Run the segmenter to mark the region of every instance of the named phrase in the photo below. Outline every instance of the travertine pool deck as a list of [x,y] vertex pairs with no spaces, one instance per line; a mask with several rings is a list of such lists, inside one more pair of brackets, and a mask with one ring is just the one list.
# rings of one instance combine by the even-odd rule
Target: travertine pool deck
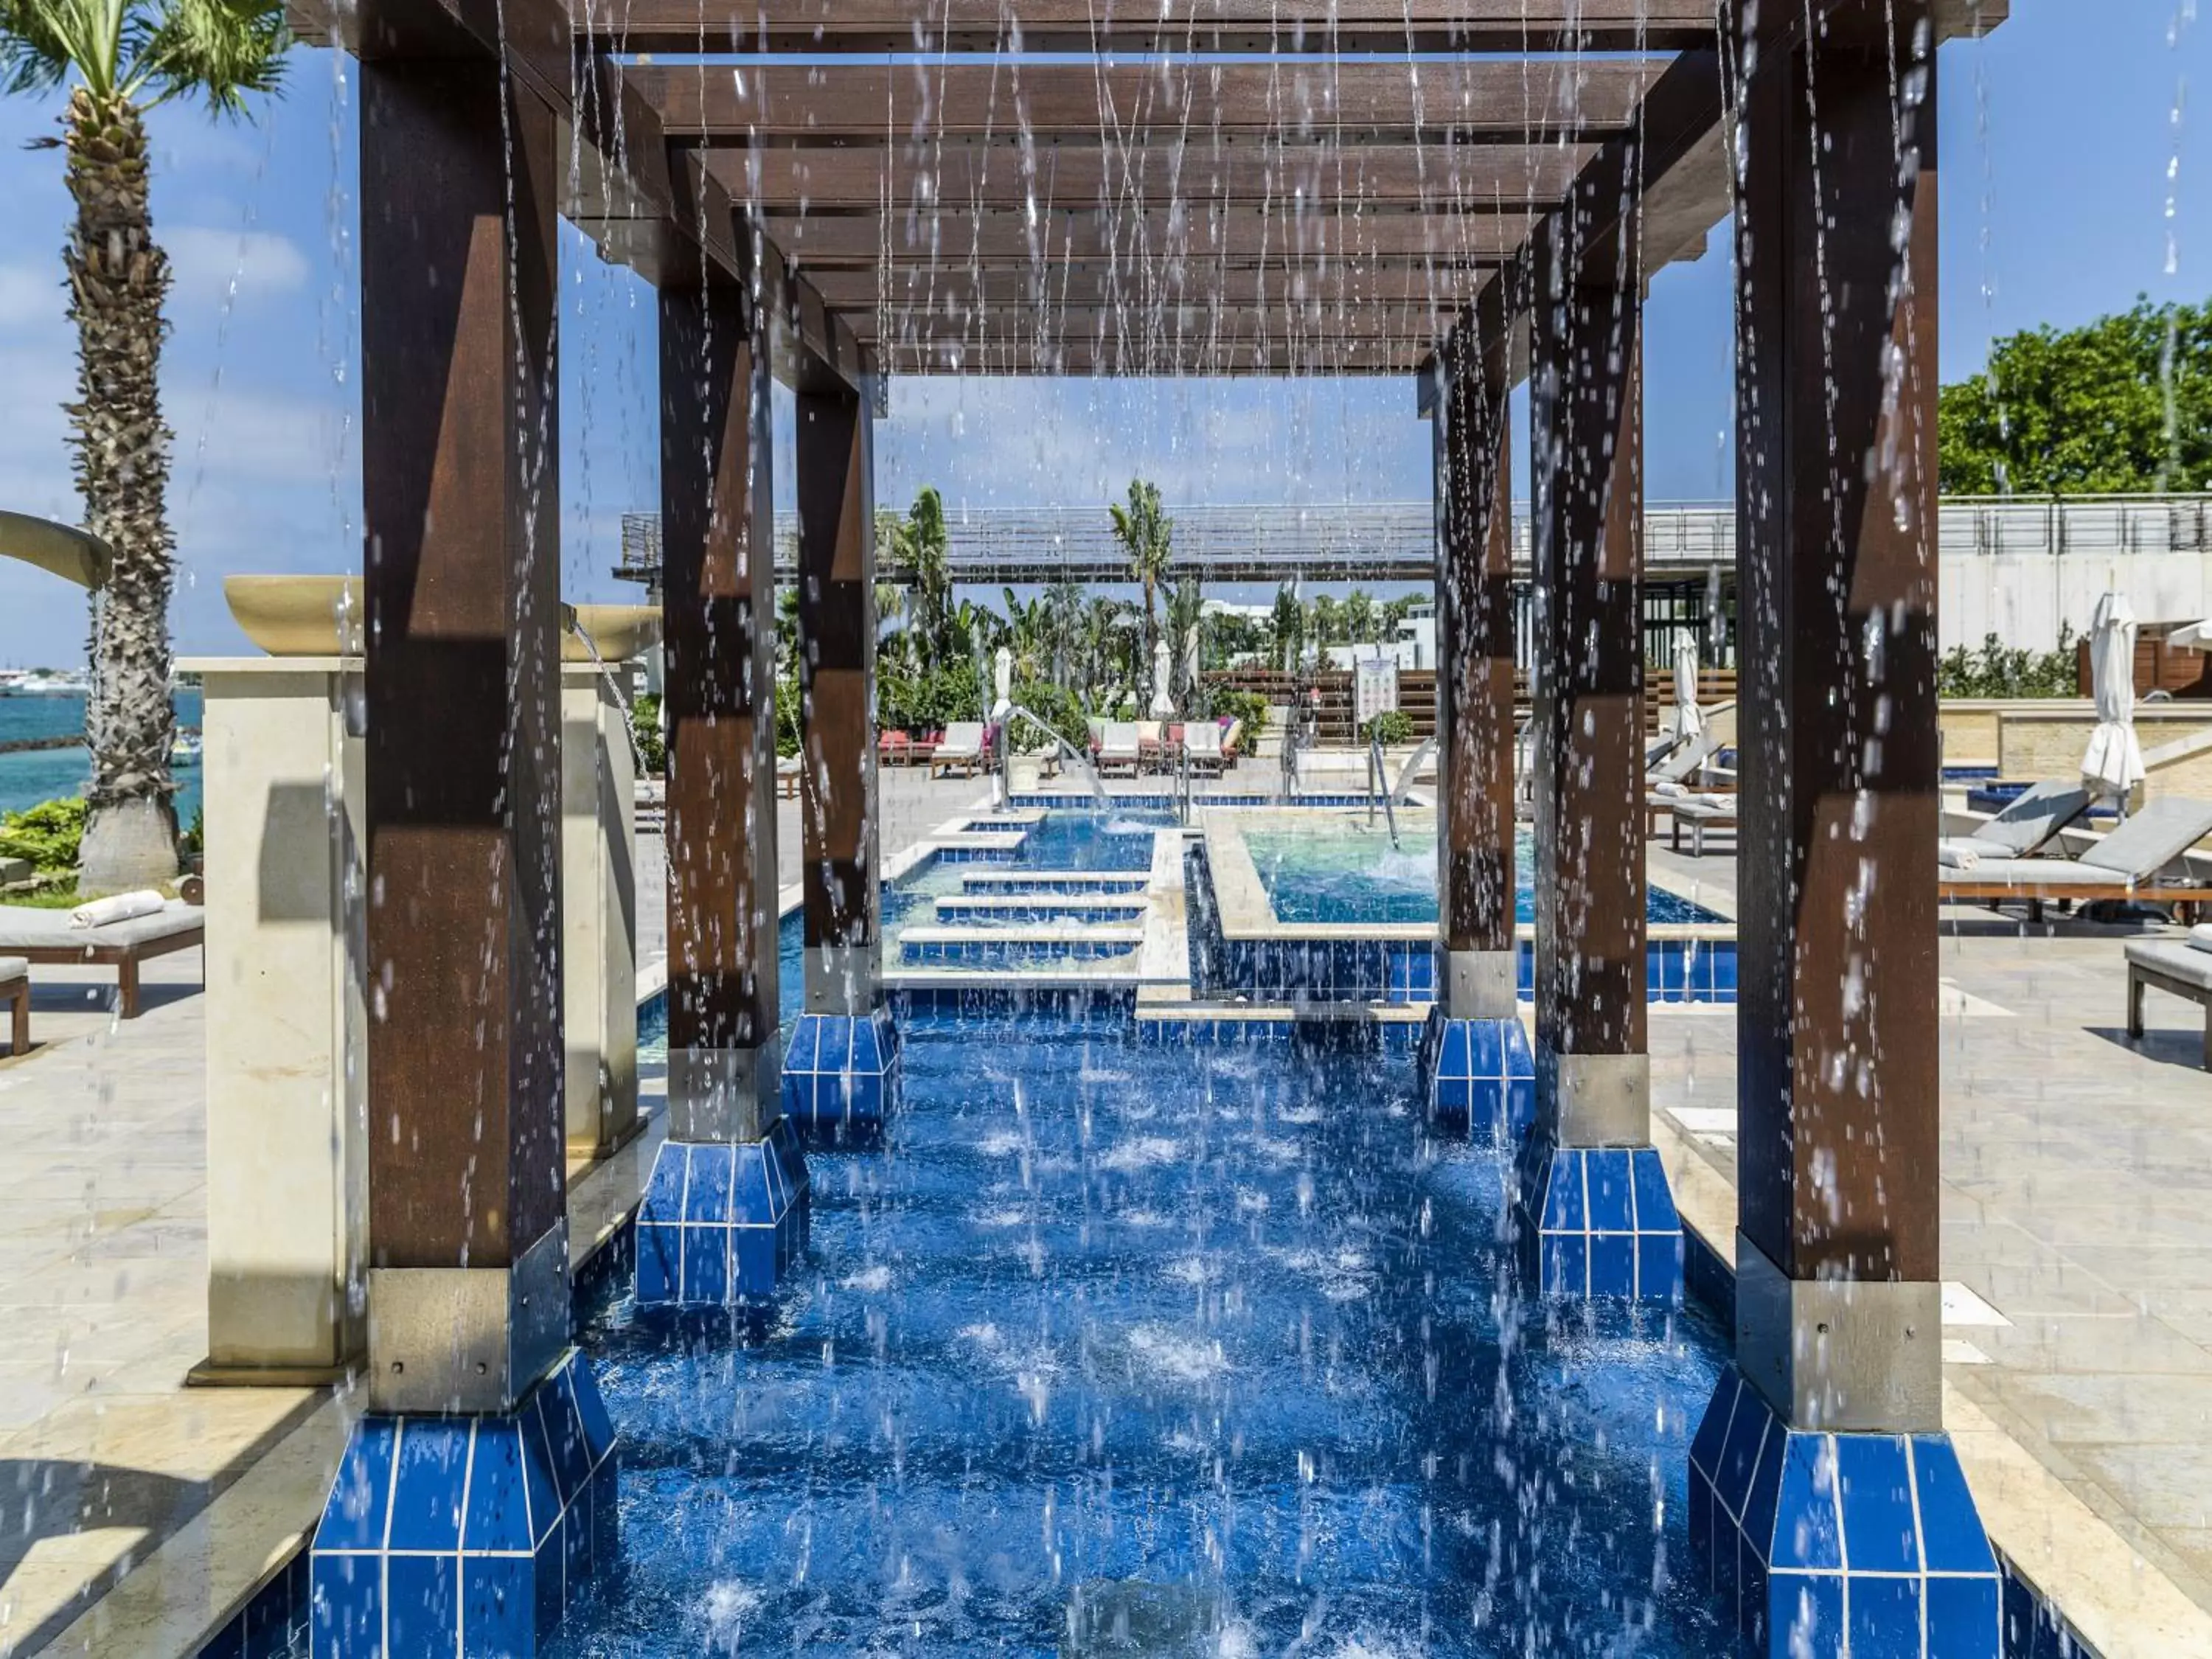
[[[2105,1656],[2212,1654],[2212,1078],[2199,1067],[2203,1010],[2154,994],[2140,1044],[2124,1036],[2123,940],[2141,932],[2069,923],[2035,928],[1976,906],[1943,909],[1942,1273],[1969,1295],[1946,1295],[1946,1405],[1990,1524],[2030,1577],[2052,1589]],[[1677,1129],[1685,1218],[1733,1250],[1736,1072],[1734,1020],[1654,1006],[1650,1030],[1656,1114]],[[1680,858],[1655,848],[1652,866],[1716,909],[1734,909],[1731,860]]]

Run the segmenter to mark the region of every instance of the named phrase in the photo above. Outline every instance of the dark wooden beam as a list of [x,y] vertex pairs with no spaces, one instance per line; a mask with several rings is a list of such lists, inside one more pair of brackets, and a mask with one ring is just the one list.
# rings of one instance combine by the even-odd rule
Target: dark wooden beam
[[881,341],[984,340],[1078,342],[1122,338],[1146,341],[1313,341],[1388,340],[1431,344],[1441,337],[1451,314],[1447,307],[1401,303],[1285,301],[1247,307],[1095,305],[1038,307],[988,307],[949,316],[944,309],[893,307],[850,313],[848,319],[865,347]]
[[748,67],[739,75],[726,65],[633,66],[625,71],[660,112],[666,134],[714,145],[781,142],[876,147],[1008,138],[1117,145],[1267,137],[1287,143],[1380,142],[1406,143],[1506,139],[1514,144],[1605,137],[1625,129],[1667,60],[1655,58],[1575,58],[1535,63],[1481,58],[1450,64],[1335,59],[1273,63],[1002,65],[965,62],[951,64]]
[[1101,5],[1088,0],[773,0],[760,4],[701,6],[688,0],[578,0],[579,28],[615,33],[627,51],[690,53],[739,51],[793,53],[987,52],[1479,52],[1664,51],[1710,44],[1714,27],[1709,0],[1339,0],[1318,17],[1265,0],[1206,0],[1164,13],[1156,5]]
[[[1927,854],[1939,831],[1935,623],[1937,138],[1932,55],[1919,103],[1899,109],[1879,7],[1821,43],[1763,54],[1748,88],[1744,251],[1739,271],[1739,546],[1743,698],[1740,1061],[1743,1237],[1787,1279],[1929,1283],[1938,1280],[1939,1052],[1936,872]],[[1818,85],[1818,174],[1805,100]],[[1898,27],[1909,28],[1916,6],[1900,3]],[[1891,228],[1907,228],[1901,258]],[[1803,280],[1817,258],[1825,280]]]
[[681,1140],[758,1140],[773,1119],[778,1081],[775,1046],[779,1024],[774,652],[775,640],[767,343],[749,297],[726,282],[665,282],[659,290],[663,592],[667,744],[668,1094],[672,1136]]
[[1445,356],[1443,397],[1435,430],[1435,488],[1438,531],[1436,589],[1439,911],[1443,955],[1438,993],[1447,1018],[1515,1018],[1517,997],[1513,536],[1508,380],[1502,358],[1484,353],[1472,336],[1461,336]]
[[1556,204],[1596,148],[1584,144],[1509,145],[1214,143],[1197,133],[1187,143],[1136,145],[979,143],[940,148],[928,143],[858,148],[772,145],[712,152],[708,171],[736,200],[759,211],[819,213],[854,210],[890,216],[961,209],[1025,210],[1031,201],[1064,210],[1205,211],[1220,203],[1272,204],[1283,212],[1317,204],[1346,210],[1386,204],[1439,213],[1526,213]]
[[798,575],[802,750],[803,899],[807,1011],[811,1013],[866,1015],[878,1002],[880,966],[878,822],[873,711],[876,628],[872,471],[872,410],[866,398],[837,387],[802,389],[797,398],[795,441],[799,540]]
[[1066,307],[1122,306],[1137,308],[1219,304],[1232,310],[1292,301],[1332,305],[1437,305],[1455,312],[1486,278],[1481,269],[1396,260],[1354,264],[1330,261],[1287,266],[1193,264],[1169,271],[1142,264],[1126,269],[1096,261],[1024,268],[904,265],[887,269],[831,269],[812,272],[811,281],[825,300],[854,319],[883,306],[899,311],[969,312],[981,303],[1018,325]]
[[[559,902],[559,535],[556,207],[562,169],[553,110],[488,54],[424,59],[372,56],[362,68],[361,196],[368,908],[371,1403],[377,1410],[503,1410],[566,1343],[563,1079]],[[561,1301],[547,1352],[512,1323],[509,1296],[463,1292],[459,1268],[523,1276],[527,1261],[549,1275],[538,1288]]]
[[1433,350],[1430,341],[1196,341],[1023,342],[1001,340],[981,343],[940,342],[920,347],[888,340],[878,344],[874,355],[888,373],[915,375],[1101,376],[1158,378],[1206,376],[1303,379],[1373,375],[1409,376]]
[[1246,210],[1176,217],[1160,213],[1051,212],[1035,224],[1018,212],[898,214],[888,219],[771,215],[765,222],[767,234],[801,270],[920,264],[952,269],[1026,267],[1071,260],[1187,269],[1200,265],[1254,265],[1335,259],[1354,265],[1370,260],[1420,260],[1463,266],[1494,265],[1522,247],[1528,221],[1518,215],[1429,216],[1412,212],[1298,211],[1265,212]]
[[1562,1146],[1648,1143],[1646,886],[1643,827],[1644,655],[1639,598],[1643,537],[1641,285],[1632,269],[1620,284],[1576,280],[1586,265],[1574,246],[1547,238],[1534,270],[1531,433],[1535,629],[1533,736],[1536,763],[1536,986],[1540,1127]]

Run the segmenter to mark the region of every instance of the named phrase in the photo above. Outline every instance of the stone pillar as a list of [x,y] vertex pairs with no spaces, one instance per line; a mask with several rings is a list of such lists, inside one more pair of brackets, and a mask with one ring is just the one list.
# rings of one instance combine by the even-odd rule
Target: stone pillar
[[1994,1560],[1941,1419],[1937,873],[1928,854],[1939,830],[1936,664],[1936,73],[1928,0],[1842,7],[1818,40],[1764,40],[1744,94],[1744,171],[1738,246],[1740,659],[1743,665],[1736,1355],[1692,1444],[1691,1533],[1758,1653],[1876,1649],[1988,1656],[2000,1652],[1999,1584]]
[[784,1108],[806,1133],[866,1137],[877,1133],[896,1102],[899,1040],[882,995],[877,761],[874,730],[875,575],[872,472],[872,406],[865,392],[825,381],[803,386],[797,400],[796,454],[799,538],[799,555],[805,1014],[795,1025],[785,1059]]
[[564,663],[562,672],[562,842],[566,1142],[569,1156],[603,1156],[625,1143],[638,1130],[634,758],[629,726],[633,672],[626,663],[600,666],[589,661]]
[[1641,292],[1632,213],[1602,248],[1581,242],[1596,204],[1577,196],[1553,217],[1540,238],[1533,327],[1532,437],[1534,517],[1537,1121],[1522,1157],[1518,1229],[1537,1284],[1545,1295],[1669,1302],[1680,1298],[1682,1243],[1677,1215],[1650,1133],[1643,745]]
[[529,1655],[615,1546],[613,1437],[586,1364],[570,1346],[560,956],[556,209],[562,173],[552,111],[494,60],[376,55],[362,64],[361,165],[367,738],[369,1230],[368,1413],[356,1426],[313,1543],[313,1644],[319,1655],[473,1649]]
[[805,1243],[807,1182],[804,1159],[780,1112],[774,594],[768,352],[747,296],[733,286],[714,283],[660,291],[663,591],[669,770],[665,840],[668,873],[669,1138],[658,1153],[639,1220],[638,1296],[643,1303],[719,1304],[770,1295]]
[[195,1382],[330,1382],[360,1359],[367,1337],[360,1277],[368,1264],[368,1148],[364,1107],[363,771],[358,657],[209,659],[179,665],[203,674],[207,862],[206,908],[209,1355]]
[[1514,646],[1511,586],[1512,531],[1506,330],[1511,324],[1498,307],[1492,338],[1475,338],[1478,312],[1465,317],[1443,350],[1435,435],[1439,941],[1438,1000],[1422,1037],[1422,1088],[1435,1123],[1485,1133],[1506,1146],[1527,1131],[1534,1115],[1534,1058],[1518,1013],[1514,805]]

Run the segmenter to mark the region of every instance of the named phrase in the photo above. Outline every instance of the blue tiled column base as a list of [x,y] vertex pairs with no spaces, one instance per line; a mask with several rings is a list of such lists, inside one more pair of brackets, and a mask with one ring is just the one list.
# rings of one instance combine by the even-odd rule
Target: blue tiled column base
[[1575,1300],[1610,1299],[1677,1305],[1684,1293],[1683,1242],[1680,1220],[1657,1152],[1651,1146],[1595,1148],[1554,1146],[1540,1133],[1523,1143],[1515,1220],[1523,1269],[1543,1297]]
[[1525,1029],[1518,1018],[1449,1019],[1439,1008],[1431,1010],[1423,1030],[1419,1062],[1422,1091],[1433,1124],[1441,1128],[1489,1136],[1500,1146],[1516,1145],[1534,1122],[1536,1103],[1534,1056]]
[[792,1265],[804,1255],[807,1244],[810,1184],[803,1154],[787,1120],[780,1121],[766,1139],[744,1144],[665,1142],[659,1150],[639,1211],[636,1231],[637,1302],[647,1306],[723,1306],[772,1297]]
[[1847,1656],[1928,1656],[1928,1659],[1997,1659],[2002,1643],[2000,1572],[1948,1435],[1825,1434],[1791,1430],[1733,1366],[1723,1376],[1692,1445],[1689,1525],[1692,1545],[1709,1573],[1709,1589],[1733,1610],[1749,1651],[1766,1659],[1803,1653]]
[[901,1042],[889,1008],[881,1006],[863,1016],[804,1013],[793,1026],[782,1060],[782,1108],[785,1115],[807,1139],[867,1139],[876,1135],[896,1107]]
[[617,1547],[614,1431],[586,1360],[574,1350],[511,1412],[480,1417],[364,1416],[355,1426],[312,1546],[311,1649],[317,1659],[474,1659],[477,1655],[531,1659],[596,1572],[612,1564]]

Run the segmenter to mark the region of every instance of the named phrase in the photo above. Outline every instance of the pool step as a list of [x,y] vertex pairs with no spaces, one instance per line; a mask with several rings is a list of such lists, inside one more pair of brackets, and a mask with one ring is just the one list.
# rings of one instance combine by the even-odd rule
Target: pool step
[[925,925],[908,927],[900,935],[901,961],[907,966],[1006,969],[1102,961],[1133,954],[1143,945],[1144,928],[1140,923],[1106,926],[1062,922],[1003,927]]
[[1146,871],[1046,871],[1024,869],[1013,871],[979,870],[961,872],[964,896],[1036,895],[1075,896],[1142,893],[1151,879]]
[[1029,925],[1072,923],[1097,925],[1135,924],[1142,922],[1150,902],[1143,892],[1128,893],[1058,894],[1051,893],[964,895],[939,897],[934,902],[934,921],[939,924],[991,927],[997,930]]

